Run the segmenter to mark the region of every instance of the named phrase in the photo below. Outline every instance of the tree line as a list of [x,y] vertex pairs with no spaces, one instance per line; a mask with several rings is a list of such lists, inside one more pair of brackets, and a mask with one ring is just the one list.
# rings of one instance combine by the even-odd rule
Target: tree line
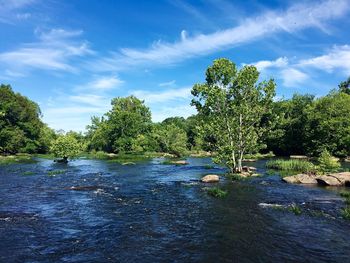
[[191,151],[200,151],[215,152],[217,161],[226,164],[233,171],[240,171],[242,158],[246,154],[262,153],[272,151],[276,154],[285,156],[295,154],[318,156],[323,150],[327,150],[332,154],[339,157],[350,156],[350,78],[339,84],[338,88],[330,91],[326,96],[318,97],[308,94],[295,94],[291,99],[274,100],[276,84],[273,79],[259,82],[259,71],[253,66],[248,66],[238,69],[234,63],[227,59],[217,59],[205,72],[205,82],[193,86],[192,93],[193,97],[192,104],[196,108],[198,113],[188,118],[172,117],[158,123],[152,122],[150,110],[141,99],[131,96],[114,98],[111,102],[111,109],[101,117],[92,117],[85,133],[71,131],[64,133],[52,130],[41,119],[42,115],[38,104],[12,90],[11,86],[2,84],[0,88],[0,154],[60,152],[63,144],[73,142],[71,146],[87,152],[128,153],[161,152],[179,156],[185,155]]

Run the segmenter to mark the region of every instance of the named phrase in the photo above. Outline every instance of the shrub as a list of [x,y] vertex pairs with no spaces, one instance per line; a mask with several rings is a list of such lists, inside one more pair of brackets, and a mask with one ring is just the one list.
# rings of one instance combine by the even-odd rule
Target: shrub
[[341,166],[339,162],[338,158],[333,157],[327,150],[324,150],[318,159],[318,169],[322,172],[332,172],[337,171],[340,167]]
[[294,159],[286,160],[279,159],[275,160],[271,160],[266,163],[266,167],[270,169],[283,170],[297,171],[304,172],[310,172],[315,170],[315,165],[309,161]]

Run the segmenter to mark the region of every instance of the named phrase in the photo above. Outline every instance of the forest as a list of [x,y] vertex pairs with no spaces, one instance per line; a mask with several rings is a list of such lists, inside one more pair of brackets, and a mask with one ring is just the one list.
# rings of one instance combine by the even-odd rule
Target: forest
[[[58,156],[71,158],[80,152],[120,154],[128,153],[141,154],[149,152],[166,153],[179,157],[198,152],[217,154],[219,162],[226,161],[226,165],[240,169],[237,164],[231,162],[244,158],[243,155],[273,152],[275,155],[282,156],[296,155],[319,156],[322,151],[327,150],[330,154],[342,158],[350,156],[350,77],[336,87],[332,87],[326,96],[317,97],[312,94],[295,94],[289,99],[275,99],[275,83],[271,80],[258,83],[259,73],[254,66],[247,66],[238,70],[233,62],[227,59],[217,59],[207,70],[205,83],[194,85],[192,92],[193,96],[192,105],[197,108],[198,114],[187,118],[179,117],[170,117],[159,123],[152,122],[152,113],[142,99],[134,96],[112,98],[110,110],[100,117],[92,116],[91,122],[86,128],[86,132],[69,131],[65,132],[53,130],[42,121],[42,113],[38,104],[26,97],[13,91],[10,85],[1,84],[0,91],[0,153],[5,156],[19,153],[38,154],[54,153]],[[229,158],[220,158],[221,154],[228,155],[230,142],[233,150],[243,156],[233,156],[233,160]],[[235,127],[235,119],[242,124]],[[68,154],[64,153],[68,149],[73,149]],[[236,141],[243,147],[235,146]]]

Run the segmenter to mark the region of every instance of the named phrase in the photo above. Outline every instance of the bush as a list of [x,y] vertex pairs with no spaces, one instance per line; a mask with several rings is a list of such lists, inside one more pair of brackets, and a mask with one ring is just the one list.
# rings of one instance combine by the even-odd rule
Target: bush
[[324,150],[318,159],[318,168],[321,172],[325,173],[326,172],[334,172],[338,170],[339,170],[340,166],[341,166],[339,162],[338,158],[333,157],[327,150]]
[[296,215],[300,215],[302,212],[301,208],[297,205],[295,204],[293,204],[287,209],[292,212]]
[[316,167],[315,166],[314,164],[308,161],[295,159],[286,160],[278,159],[276,160],[271,160],[266,163],[266,167],[270,169],[283,170],[295,171],[306,172],[310,172],[314,171]]
[[57,138],[52,144],[50,149],[53,154],[57,157],[63,158],[63,161],[66,162],[68,161],[68,158],[73,158],[77,156],[81,151],[82,147],[81,145],[73,136],[69,135],[62,135]]

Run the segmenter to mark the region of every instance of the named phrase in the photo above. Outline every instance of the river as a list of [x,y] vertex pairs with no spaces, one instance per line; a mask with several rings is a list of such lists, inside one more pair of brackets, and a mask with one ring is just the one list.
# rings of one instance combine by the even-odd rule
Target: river
[[[38,159],[36,163],[6,165],[0,166],[0,262],[350,262],[350,222],[341,218],[340,209],[345,206],[337,188],[308,187],[283,183],[279,176],[266,173],[264,159],[253,164],[263,176],[247,180],[233,182],[222,177],[218,185],[229,193],[226,198],[218,199],[207,195],[206,187],[214,187],[198,182],[202,176],[211,173],[222,174],[226,171],[219,166],[207,167],[212,161],[208,158],[188,158],[189,164],[184,166],[164,165],[162,159],[157,158],[140,162],[135,165],[122,165],[116,162],[83,159],[72,161],[68,165],[54,163],[50,160]],[[294,203],[302,208],[302,215],[297,215],[285,209],[275,209],[266,204],[276,204],[287,206]]]

